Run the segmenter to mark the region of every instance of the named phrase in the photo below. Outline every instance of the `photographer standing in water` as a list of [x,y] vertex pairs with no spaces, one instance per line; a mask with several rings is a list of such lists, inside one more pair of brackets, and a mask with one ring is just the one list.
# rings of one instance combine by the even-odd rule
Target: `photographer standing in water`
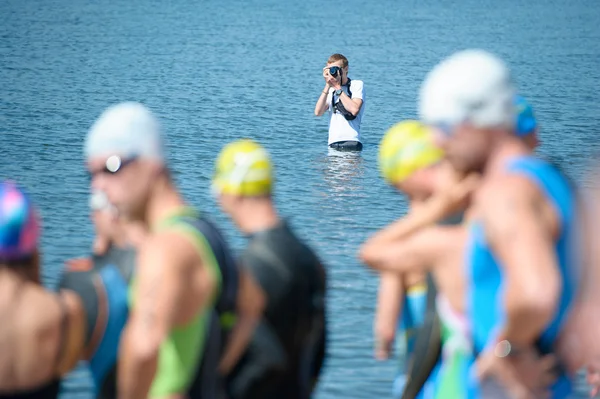
[[346,57],[340,54],[333,54],[328,60],[323,72],[323,76],[325,80],[325,86],[315,106],[315,116],[321,116],[328,110],[330,114],[328,146],[341,151],[362,151],[362,145],[360,134],[360,125],[364,109],[364,94],[363,81],[348,79],[348,61]]

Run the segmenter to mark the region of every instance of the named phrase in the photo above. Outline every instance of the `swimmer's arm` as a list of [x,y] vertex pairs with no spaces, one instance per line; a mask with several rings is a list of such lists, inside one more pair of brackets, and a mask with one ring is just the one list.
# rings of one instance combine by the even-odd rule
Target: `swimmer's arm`
[[247,270],[240,266],[239,283],[239,291],[237,302],[237,323],[231,332],[229,341],[219,364],[219,372],[223,375],[227,375],[237,363],[242,354],[245,352],[247,346],[262,315],[266,302],[266,298],[262,289]]
[[420,211],[410,212],[405,216],[389,225],[372,236],[361,246],[359,253],[359,257],[363,263],[370,265],[379,262],[382,252],[386,250],[397,241],[406,237],[435,222],[437,218],[434,213],[430,212],[426,209],[421,209]]
[[62,356],[57,367],[57,377],[62,377],[73,369],[76,365],[78,361],[82,358],[85,344],[86,328],[86,316],[82,301],[76,293],[70,290],[66,289],[57,294],[63,303],[63,309],[65,313],[66,320],[64,334],[62,338],[63,340]]
[[480,178],[475,173],[464,178],[450,190],[436,194],[416,209],[412,208],[404,217],[392,223],[374,235],[361,247],[359,256],[363,262],[369,264],[377,258],[381,252],[399,240],[424,228],[438,222],[444,218],[462,209],[466,206],[470,196],[474,189],[478,186]]
[[449,249],[450,241],[444,233],[453,227],[431,226],[418,231],[407,237],[392,242],[391,244],[381,248],[378,253],[372,253],[369,259],[362,259],[367,265],[376,270],[400,273],[409,272],[426,272],[444,252]]
[[387,272],[382,272],[380,278],[377,306],[375,318],[374,334],[376,343],[375,353],[376,359],[383,360],[389,358],[391,350],[392,343],[394,339],[402,301],[404,295],[402,274]]
[[600,281],[600,246],[596,245],[594,242],[600,233],[600,189],[595,187],[588,189],[585,198],[585,202],[581,201],[579,208],[579,220],[581,224],[581,230],[580,239],[582,243],[581,251],[583,252],[579,294],[578,300],[585,303],[596,304],[600,303],[600,292],[597,288]]
[[556,309],[560,293],[560,280],[558,263],[554,248],[554,240],[550,227],[540,212],[542,198],[533,183],[520,176],[510,176],[497,183],[497,189],[489,190],[482,199],[486,205],[481,209],[487,238],[502,266],[505,278],[504,300],[506,308],[506,319],[499,336],[498,340],[507,340],[513,344],[524,346],[533,345],[545,327],[551,320]]
[[186,280],[189,276],[190,263],[198,261],[198,257],[190,243],[173,233],[156,236],[148,240],[139,251],[137,262],[137,281],[135,305],[131,311],[129,319],[121,339],[118,373],[118,391],[120,399],[146,399],[156,371],[160,345],[164,342],[173,327],[181,305]]

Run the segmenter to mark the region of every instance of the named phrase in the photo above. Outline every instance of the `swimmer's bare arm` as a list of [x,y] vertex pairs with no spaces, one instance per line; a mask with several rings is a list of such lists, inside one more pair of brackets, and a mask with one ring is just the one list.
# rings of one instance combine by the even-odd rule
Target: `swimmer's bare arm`
[[[448,214],[444,199],[434,198],[417,210],[393,223],[369,239],[360,249],[359,256],[362,262],[378,270],[402,271],[413,270],[414,266],[403,263],[393,266],[396,260],[405,253],[417,254],[422,250],[421,245],[426,249],[431,249],[433,242],[427,242],[429,235],[437,235],[441,230],[436,230],[434,224]],[[431,228],[425,235],[421,233]]]
[[600,232],[600,207],[600,191],[597,187],[585,193],[584,201],[580,201],[579,206],[581,229],[580,242],[582,246],[578,248],[583,254],[577,299],[569,315],[566,326],[562,329],[558,349],[561,359],[571,372],[575,373],[583,367],[588,365],[588,376],[593,375],[592,381],[588,380],[588,384],[596,386],[593,390],[594,396],[600,385],[600,346],[597,338],[600,334],[600,293],[597,288],[600,282],[600,247],[594,243]]
[[[600,304],[600,292],[597,288],[600,281],[600,246],[593,243],[600,234],[600,188],[595,187],[587,190],[585,206],[581,206],[579,215],[582,231],[581,238],[583,246],[582,250],[584,254],[581,281],[581,287],[579,290],[579,300],[587,303],[596,305]],[[600,175],[596,172],[596,178]]]
[[560,282],[558,262],[555,255],[553,229],[547,216],[542,213],[545,203],[538,190],[530,181],[520,176],[508,176],[498,181],[483,193],[481,199],[481,209],[485,232],[489,243],[504,269],[505,283],[504,300],[506,308],[506,319],[499,336],[499,340],[507,340],[513,344],[529,347],[533,344],[545,327],[551,320],[558,302],[560,290]]
[[[600,334],[600,292],[597,288],[600,283],[600,247],[595,242],[600,232],[600,188],[594,187],[587,190],[585,206],[580,206],[580,218],[582,225],[581,240],[583,244],[583,262],[579,293],[577,302],[566,327],[561,334],[561,349],[562,358],[566,360],[573,373],[583,366],[587,367],[587,381],[591,388],[590,397],[595,397],[600,391],[600,346],[597,338]],[[592,176],[597,180],[600,171],[596,170]]]
[[81,299],[72,291],[68,290],[64,290],[57,294],[63,302],[63,308],[66,313],[66,324],[63,339],[63,348],[62,357],[58,364],[57,371],[57,376],[63,376],[73,369],[77,363],[83,356],[86,332],[86,316]]
[[231,330],[230,338],[219,365],[219,372],[223,375],[227,375],[237,363],[239,359],[244,352],[262,315],[266,302],[266,298],[262,289],[254,279],[250,273],[244,268],[240,266],[239,285],[239,291],[237,302],[237,321],[235,327]]
[[380,276],[380,281],[378,293],[378,299],[376,312],[374,329],[375,341],[375,357],[380,360],[389,358],[391,351],[392,345],[396,332],[396,328],[401,304],[404,294],[402,274],[390,272],[383,272]]
[[453,186],[451,190],[438,193],[429,199],[417,209],[411,209],[407,215],[389,225],[371,237],[361,248],[359,257],[366,263],[376,262],[377,257],[392,244],[401,239],[419,230],[424,227],[435,223],[448,216],[465,208],[471,194],[479,184],[480,178],[478,175],[474,174],[465,178]]
[[405,216],[389,225],[371,237],[360,247],[359,257],[362,262],[377,269],[375,265],[380,262],[384,253],[390,249],[390,246],[425,227],[434,223],[441,218],[437,210],[437,206],[434,202],[430,202],[415,212],[410,212]]
[[454,248],[455,242],[449,238],[448,234],[461,227],[440,226],[434,225],[422,229],[402,239],[398,239],[391,244],[381,248],[379,252],[373,255],[368,259],[363,259],[363,261],[372,268],[381,271],[400,273],[411,272],[426,272],[435,264],[437,260],[451,249]]
[[[193,269],[201,260],[191,243],[176,233],[167,232],[149,238],[139,250],[137,264],[137,286],[135,290],[135,302],[121,340],[118,371],[118,393],[120,399],[139,399],[146,398],[156,372],[159,348],[174,326],[182,311],[189,310],[190,304],[183,303],[184,293],[188,291]],[[214,289],[214,282],[207,272],[202,280],[200,290],[202,297],[198,299],[198,307],[212,296]]]

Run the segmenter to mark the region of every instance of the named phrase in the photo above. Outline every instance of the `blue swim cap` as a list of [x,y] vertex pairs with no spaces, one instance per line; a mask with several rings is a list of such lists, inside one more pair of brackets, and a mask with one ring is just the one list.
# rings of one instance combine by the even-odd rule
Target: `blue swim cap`
[[516,95],[514,100],[514,104],[516,107],[517,120],[516,121],[516,132],[517,136],[522,137],[527,135],[533,133],[537,126],[537,123],[531,106],[521,95]]

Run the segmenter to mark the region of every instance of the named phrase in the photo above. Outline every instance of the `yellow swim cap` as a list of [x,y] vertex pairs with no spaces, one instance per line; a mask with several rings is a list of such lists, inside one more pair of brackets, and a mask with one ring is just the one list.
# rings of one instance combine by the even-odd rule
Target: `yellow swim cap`
[[426,126],[419,122],[414,120],[408,120],[396,124],[386,132],[380,144],[379,153],[379,164],[381,172],[385,180],[392,185],[400,182],[411,176],[414,172],[439,162],[443,156],[442,150],[434,144],[432,133]]
[[216,161],[216,168],[213,180],[213,189],[220,193],[244,196],[261,196],[270,194],[272,187],[272,165],[268,154],[264,148],[254,141],[248,139],[244,139],[230,143],[223,148]]

